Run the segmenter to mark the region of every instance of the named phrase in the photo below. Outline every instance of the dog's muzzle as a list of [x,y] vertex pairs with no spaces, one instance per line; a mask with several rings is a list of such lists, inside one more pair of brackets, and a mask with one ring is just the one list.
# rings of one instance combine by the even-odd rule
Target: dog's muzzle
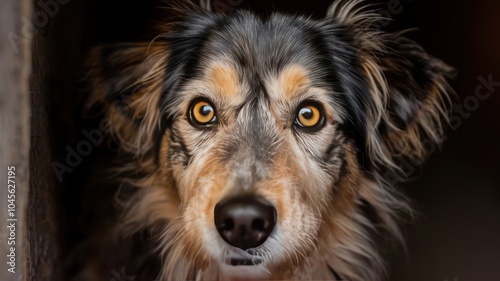
[[214,215],[216,227],[222,239],[232,246],[245,250],[257,247],[263,244],[271,234],[276,224],[277,217],[276,210],[271,203],[261,197],[247,195],[243,197],[236,197],[224,199],[215,206]]

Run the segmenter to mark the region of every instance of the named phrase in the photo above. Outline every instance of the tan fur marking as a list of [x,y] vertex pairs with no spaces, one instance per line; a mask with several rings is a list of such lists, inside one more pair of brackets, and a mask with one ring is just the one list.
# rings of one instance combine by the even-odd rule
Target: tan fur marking
[[226,186],[225,181],[226,175],[216,175],[215,178],[212,190],[209,197],[206,205],[205,214],[207,222],[209,225],[214,223],[214,212],[215,206],[220,200],[223,189]]
[[354,188],[358,186],[360,177],[359,172],[359,168],[356,161],[355,157],[354,150],[350,145],[346,145],[346,154],[345,158],[347,169],[347,173],[340,183],[338,187],[339,191],[335,195],[335,202],[334,206],[335,210],[334,212],[338,214],[341,213],[347,216],[347,217],[351,217],[352,213],[354,210],[356,203],[355,199],[356,195]]
[[307,71],[302,67],[298,65],[293,65],[288,67],[280,74],[280,78],[279,80],[285,96],[290,98],[298,94],[300,89],[309,84],[309,80],[308,78]]
[[211,68],[210,72],[210,77],[211,81],[214,85],[220,94],[226,97],[234,97],[239,91],[240,82],[237,71],[232,67],[227,65],[221,64],[216,64]]

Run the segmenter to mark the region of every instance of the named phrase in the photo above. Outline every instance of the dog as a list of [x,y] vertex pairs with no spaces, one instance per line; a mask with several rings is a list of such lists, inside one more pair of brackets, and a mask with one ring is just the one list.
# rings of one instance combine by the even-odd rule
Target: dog
[[143,268],[158,264],[157,280],[379,280],[386,279],[383,260],[385,244],[393,240],[403,240],[398,223],[399,216],[412,213],[407,199],[396,190],[395,185],[406,176],[400,161],[420,165],[426,157],[425,142],[440,143],[448,117],[450,98],[453,92],[447,81],[453,77],[453,69],[425,52],[420,46],[400,33],[388,33],[377,28],[377,23],[383,19],[362,0],[336,1],[328,10],[326,17],[320,20],[278,13],[263,17],[244,10],[221,14],[211,12],[209,6],[181,2],[173,6],[177,19],[159,25],[159,34],[152,42],[103,45],[92,50],[89,57],[90,107],[100,106],[105,116],[110,142],[114,143],[116,160],[109,168],[110,174],[120,187],[116,192],[121,214],[113,232],[125,237],[146,232],[147,240],[153,243]]

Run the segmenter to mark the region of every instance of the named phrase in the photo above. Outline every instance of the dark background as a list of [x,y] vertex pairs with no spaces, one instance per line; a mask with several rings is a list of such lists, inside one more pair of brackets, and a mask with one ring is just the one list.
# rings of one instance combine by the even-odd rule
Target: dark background
[[[433,154],[424,168],[414,173],[416,180],[400,186],[412,200],[419,214],[416,221],[405,225],[408,249],[395,252],[388,262],[391,280],[419,281],[500,280],[500,133],[500,87],[487,99],[481,102],[461,120],[461,125],[447,132],[448,139],[441,150]],[[32,204],[39,204],[29,216],[35,222],[30,229],[32,243],[43,236],[61,248],[48,253],[37,253],[31,266],[35,268],[50,259],[65,260],[80,237],[79,222],[75,220],[81,210],[79,203],[83,178],[89,174],[85,164],[75,170],[62,183],[53,178],[43,181],[33,180],[34,176],[52,178],[50,165],[54,159],[64,161],[66,145],[74,146],[82,138],[81,131],[84,125],[74,121],[80,119],[78,108],[82,101],[78,96],[72,94],[82,71],[85,54],[91,46],[104,42],[150,40],[152,35],[148,30],[152,19],[157,19],[154,8],[160,1],[118,0],[105,1],[91,0],[70,0],[68,4],[60,5],[60,10],[38,29],[34,39],[33,110],[32,153]],[[474,96],[480,76],[500,82],[500,0],[437,1],[433,0],[399,0],[401,12],[390,15],[393,20],[385,29],[390,30],[418,28],[406,35],[419,43],[429,52],[457,69],[458,74],[452,85],[459,96],[455,103],[460,104]],[[218,10],[231,10],[235,8],[247,8],[260,12],[281,11],[323,17],[331,1],[315,1],[215,0]],[[381,10],[389,10],[385,1],[379,1]],[[43,147],[46,142],[50,148]]]

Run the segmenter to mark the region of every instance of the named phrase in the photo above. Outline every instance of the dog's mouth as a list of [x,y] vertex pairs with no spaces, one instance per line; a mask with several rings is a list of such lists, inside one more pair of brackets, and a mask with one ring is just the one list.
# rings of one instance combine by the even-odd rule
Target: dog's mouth
[[228,263],[229,264],[233,266],[252,266],[260,264],[263,261],[260,259],[252,259],[236,258],[232,258],[227,261]]
[[226,260],[225,258],[225,263],[232,266],[253,266],[261,264],[263,262],[263,258],[260,256],[254,255],[250,253],[246,252],[245,252],[236,251],[227,256]]

